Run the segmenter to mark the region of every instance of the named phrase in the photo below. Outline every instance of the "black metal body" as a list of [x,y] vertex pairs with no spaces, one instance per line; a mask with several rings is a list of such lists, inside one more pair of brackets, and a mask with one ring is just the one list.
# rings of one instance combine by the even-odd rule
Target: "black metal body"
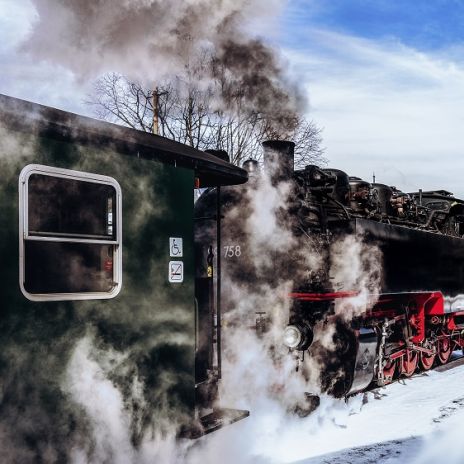
[[362,218],[355,218],[348,222],[330,225],[333,234],[356,234],[365,242],[377,245],[380,249],[383,257],[382,270],[381,293],[396,293],[422,291],[440,291],[446,296],[454,297],[464,291],[464,239],[447,235],[429,230],[423,230],[398,224],[389,224]]

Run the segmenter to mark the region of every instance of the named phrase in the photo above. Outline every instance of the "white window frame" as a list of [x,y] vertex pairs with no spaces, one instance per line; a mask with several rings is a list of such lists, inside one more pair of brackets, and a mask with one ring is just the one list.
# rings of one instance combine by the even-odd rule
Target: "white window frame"
[[[26,298],[32,301],[57,301],[111,299],[119,294],[122,284],[122,192],[119,183],[112,177],[90,173],[36,164],[24,166],[19,177],[19,280],[21,291]],[[54,235],[46,236],[29,235],[28,214],[28,187],[29,179],[32,174],[37,174],[55,177],[108,185],[112,186],[116,191],[116,238],[111,240],[78,238],[68,237],[63,233],[63,237]],[[50,293],[44,293],[34,294],[27,291],[24,286],[25,274],[25,240],[52,242],[80,243],[114,245],[113,260],[113,280],[115,285],[111,291],[107,292]]]

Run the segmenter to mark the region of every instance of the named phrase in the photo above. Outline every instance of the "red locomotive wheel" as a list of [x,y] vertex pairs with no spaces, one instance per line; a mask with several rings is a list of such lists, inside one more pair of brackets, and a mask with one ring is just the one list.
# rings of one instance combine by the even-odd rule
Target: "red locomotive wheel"
[[419,358],[417,352],[411,350],[407,350],[405,355],[403,356],[402,361],[402,373],[407,377],[409,377],[413,375],[417,367]]
[[421,352],[420,355],[420,364],[422,368],[426,371],[431,369],[433,365],[436,358],[436,354],[429,355],[425,353]]
[[[438,339],[437,343],[438,363],[442,364],[446,364],[449,360],[452,352],[451,345],[451,341],[449,337],[446,337]],[[446,332],[443,332],[442,335],[446,335]]]
[[[433,366],[436,358],[436,353],[434,354],[429,354],[422,352],[419,353],[420,364],[421,368],[426,371],[430,370]],[[428,339],[426,339],[424,345],[423,343],[423,347],[432,350],[434,347],[437,352],[436,346],[433,342]]]
[[386,384],[391,383],[395,376],[397,365],[397,361],[395,360],[389,360],[383,369],[384,384]]

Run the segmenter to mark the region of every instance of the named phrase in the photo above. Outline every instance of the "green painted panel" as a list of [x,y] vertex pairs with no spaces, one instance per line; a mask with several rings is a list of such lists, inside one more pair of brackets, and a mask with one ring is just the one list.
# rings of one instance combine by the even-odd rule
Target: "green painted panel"
[[[76,347],[89,365],[99,365],[104,378],[116,386],[121,395],[123,407],[131,422],[131,439],[136,444],[150,428],[161,426],[165,417],[172,424],[192,414],[194,395],[194,354],[195,332],[194,293],[193,218],[193,171],[113,152],[109,146],[96,148],[78,146],[46,138],[37,138],[0,129],[0,286],[0,378],[3,400],[0,418],[7,431],[11,420],[11,445],[28,449],[33,457],[41,443],[47,442],[54,448],[61,462],[67,458],[71,443],[78,443],[90,434],[90,424],[84,407],[75,400],[67,385],[73,375],[82,376],[86,372],[70,372],[76,364]],[[20,292],[18,278],[18,178],[22,167],[33,163],[112,176],[119,182],[122,188],[123,234],[123,283],[121,293],[112,300],[49,302],[30,302]],[[184,252],[182,259],[185,268],[184,281],[180,283],[169,283],[169,237],[182,237]],[[31,430],[30,423],[38,425]]]

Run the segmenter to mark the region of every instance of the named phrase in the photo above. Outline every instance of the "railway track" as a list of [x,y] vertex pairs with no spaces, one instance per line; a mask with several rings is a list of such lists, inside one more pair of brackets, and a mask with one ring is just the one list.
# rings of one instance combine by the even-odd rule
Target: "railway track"
[[[444,372],[448,371],[463,365],[464,365],[464,355],[456,351],[452,353],[450,361],[443,365],[436,366],[429,371]],[[405,377],[401,377],[388,384],[383,386],[379,386],[373,385],[367,388],[364,392],[376,392],[380,391],[397,382],[405,379]],[[420,377],[427,374],[427,371],[422,370],[417,372],[412,376],[410,378]]]
[[435,367],[434,370],[438,372],[443,372],[448,371],[459,366],[464,365],[464,355],[460,354],[457,353],[459,352],[454,352],[452,356],[452,358],[447,364]]

